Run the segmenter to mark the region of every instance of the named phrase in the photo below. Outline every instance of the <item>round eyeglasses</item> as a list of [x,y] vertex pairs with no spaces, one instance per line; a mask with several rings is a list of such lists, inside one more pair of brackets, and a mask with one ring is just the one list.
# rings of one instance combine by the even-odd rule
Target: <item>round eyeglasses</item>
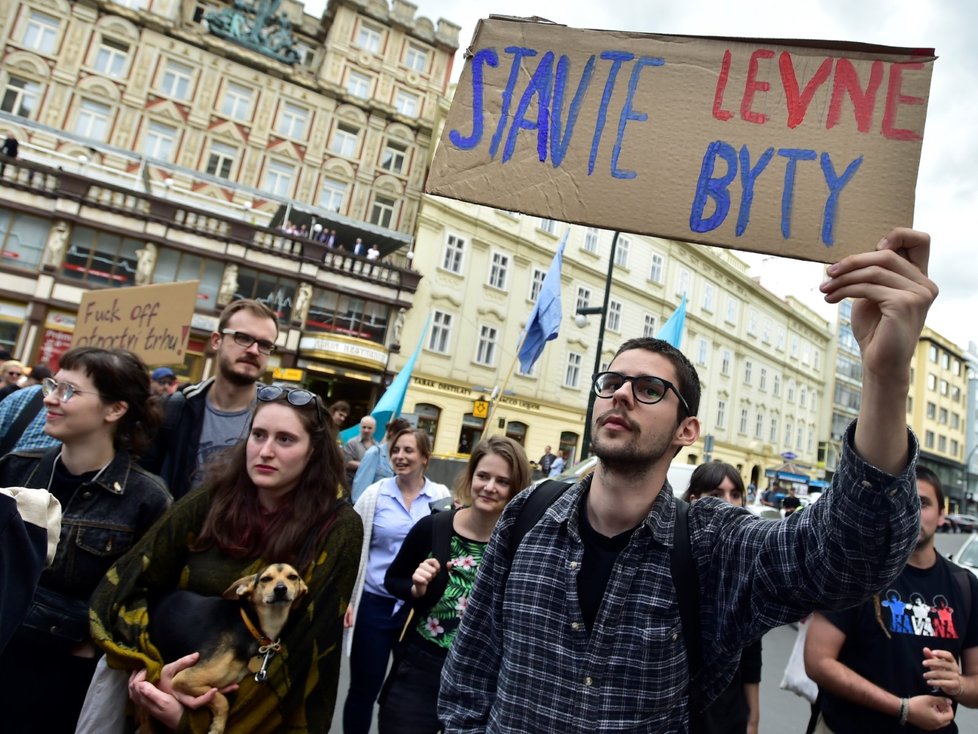
[[99,393],[92,391],[83,391],[70,383],[57,381],[53,378],[44,378],[41,382],[41,389],[44,396],[48,397],[54,394],[61,403],[67,404],[75,394],[88,394],[99,395]]
[[317,412],[317,419],[320,426],[325,425],[322,404],[318,396],[313,392],[300,388],[286,387],[275,385],[260,387],[257,393],[258,400],[264,402],[274,402],[284,397],[289,404],[295,407],[304,407],[313,403]]
[[597,397],[608,399],[627,382],[631,384],[633,395],[636,401],[646,404],[656,404],[664,398],[668,390],[672,390],[676,395],[687,415],[692,415],[687,402],[672,382],[658,377],[646,375],[634,376],[629,376],[609,371],[598,373],[592,376],[593,385],[592,389]]

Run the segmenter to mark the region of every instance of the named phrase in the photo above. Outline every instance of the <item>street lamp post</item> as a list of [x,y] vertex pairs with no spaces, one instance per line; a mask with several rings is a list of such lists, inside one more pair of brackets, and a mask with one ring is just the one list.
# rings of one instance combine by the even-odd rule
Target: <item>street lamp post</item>
[[[601,360],[609,301],[612,285],[616,250],[620,232],[615,231],[612,239],[602,307],[589,307],[578,309],[576,313],[583,316],[600,313],[600,320],[593,374],[601,371]],[[588,404],[585,419],[585,424],[582,441],[581,459],[587,458],[590,453],[591,430],[592,418],[595,396],[593,389],[589,385],[588,394]]]

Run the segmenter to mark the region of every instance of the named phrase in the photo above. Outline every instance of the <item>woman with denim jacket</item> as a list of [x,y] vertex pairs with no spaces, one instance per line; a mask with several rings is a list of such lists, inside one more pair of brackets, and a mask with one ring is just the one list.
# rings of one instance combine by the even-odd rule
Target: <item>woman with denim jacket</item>
[[47,412],[45,432],[62,443],[58,448],[11,453],[0,459],[0,485],[47,489],[61,502],[63,513],[61,536],[52,566],[45,570],[26,619],[0,656],[0,688],[3,692],[5,731],[73,732],[98,655],[89,635],[88,598],[111,565],[161,516],[171,502],[163,481],[135,465],[134,456],[147,445],[159,421],[158,409],[151,399],[148,369],[139,357],[127,351],[82,347],[70,350],[61,357],[59,373],[41,383]]

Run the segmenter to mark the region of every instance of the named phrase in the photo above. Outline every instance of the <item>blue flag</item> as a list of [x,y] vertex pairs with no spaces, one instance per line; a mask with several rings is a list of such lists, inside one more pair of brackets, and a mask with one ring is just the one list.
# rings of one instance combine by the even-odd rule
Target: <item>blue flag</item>
[[677,309],[663,325],[656,336],[659,339],[666,341],[676,348],[680,348],[684,329],[686,313],[686,294],[684,293],[682,297],[681,302]]
[[[412,355],[392,381],[369,415],[375,418],[377,426],[375,432],[374,437],[377,442],[382,442],[386,428],[386,424],[393,418],[401,414],[404,401],[414,367],[419,355],[432,318],[429,316],[414,351]],[[340,432],[340,438],[344,444],[359,435],[359,425],[355,425]]]
[[563,251],[567,241],[569,230],[565,234],[560,243],[544,280],[526,328],[526,334],[519,351],[518,356],[523,373],[529,372],[542,353],[546,342],[554,339],[558,336],[561,319],[560,278]]

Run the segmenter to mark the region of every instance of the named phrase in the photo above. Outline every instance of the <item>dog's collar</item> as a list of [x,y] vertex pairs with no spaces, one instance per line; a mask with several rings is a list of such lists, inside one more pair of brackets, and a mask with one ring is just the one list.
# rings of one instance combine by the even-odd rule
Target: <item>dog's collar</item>
[[277,640],[274,642],[257,627],[252,621],[248,615],[244,607],[240,607],[240,612],[243,622],[250,633],[259,644],[260,648],[270,648],[274,649],[278,644]]

